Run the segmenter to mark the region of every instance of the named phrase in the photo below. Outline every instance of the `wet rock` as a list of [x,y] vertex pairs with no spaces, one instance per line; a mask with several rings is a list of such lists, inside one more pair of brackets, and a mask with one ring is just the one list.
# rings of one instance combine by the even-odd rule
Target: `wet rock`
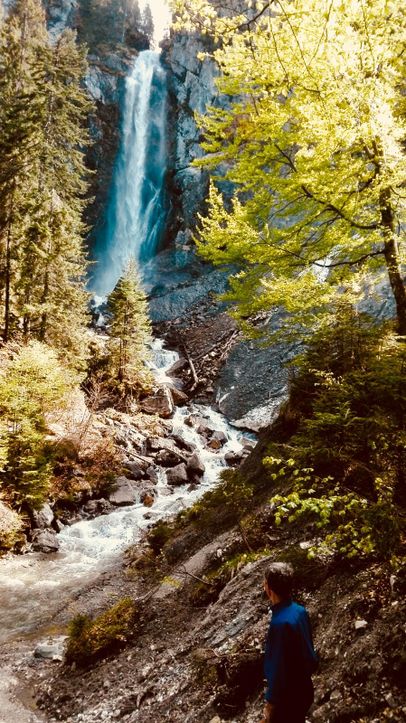
[[172,468],[168,469],[167,474],[167,481],[170,486],[180,486],[187,483],[189,481],[186,464],[182,463]]
[[177,374],[188,366],[188,363],[186,359],[182,358],[181,358],[173,364],[167,372],[166,372],[168,376],[175,377],[177,376]]
[[189,459],[187,464],[187,468],[189,475],[203,476],[205,471],[205,466],[201,460],[198,454],[195,452]]
[[152,396],[145,398],[141,403],[141,410],[148,414],[155,414],[165,419],[172,417],[174,410],[174,403],[170,391],[166,387],[159,390]]
[[180,435],[174,434],[172,434],[171,439],[173,439],[177,446],[181,449],[187,452],[192,453],[196,450],[196,445],[183,439]]
[[141,494],[141,500],[142,504],[146,507],[150,507],[153,505],[154,501],[154,497],[150,492],[146,492]]
[[203,425],[204,421],[202,417],[196,414],[192,414],[190,415],[184,419],[184,423],[188,426],[192,428],[196,428],[201,425]]
[[109,496],[109,500],[113,505],[118,506],[124,506],[134,504],[136,500],[136,496],[134,488],[130,481],[125,477],[118,477],[115,482],[116,488]]
[[44,530],[34,530],[32,537],[32,546],[34,550],[39,552],[50,553],[55,552],[59,550],[60,544],[58,539],[57,534],[54,530],[50,529]]
[[171,386],[170,389],[170,393],[171,393],[174,404],[178,406],[183,406],[187,404],[189,400],[189,397],[183,392],[175,386]]
[[126,474],[127,473],[129,478],[135,480],[140,480],[145,474],[149,466],[148,462],[141,459],[127,462],[125,465]]
[[213,429],[208,426],[203,420],[196,428],[197,433],[201,436],[208,438],[213,434]]
[[213,438],[209,440],[207,444],[207,447],[214,450],[219,450],[223,446],[220,440]]
[[154,484],[157,484],[159,480],[158,475],[158,473],[155,467],[151,466],[147,469],[146,473],[146,477]]
[[221,446],[222,446],[228,441],[228,437],[227,436],[224,432],[220,431],[215,431],[212,435],[212,439],[220,442]]
[[173,467],[179,464],[184,458],[182,454],[174,451],[168,450],[160,450],[155,457],[156,463],[165,467]]
[[240,452],[234,452],[230,451],[232,452],[227,452],[224,457],[225,460],[229,466],[239,466],[241,463],[243,456]]
[[39,511],[34,510],[32,513],[33,526],[36,528],[43,529],[47,528],[51,526],[54,519],[54,514],[49,504],[45,503]]

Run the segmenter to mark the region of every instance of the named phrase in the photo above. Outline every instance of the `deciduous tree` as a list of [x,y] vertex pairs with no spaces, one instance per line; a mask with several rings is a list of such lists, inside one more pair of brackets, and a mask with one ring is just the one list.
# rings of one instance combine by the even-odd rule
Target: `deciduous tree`
[[236,313],[241,319],[257,311],[283,307],[301,324],[313,326],[334,295],[359,269],[386,270],[396,306],[399,333],[406,336],[406,296],[402,268],[403,254],[401,234],[404,217],[405,156],[402,147],[405,130],[403,107],[405,9],[399,0],[300,0],[246,3],[250,10],[233,17],[218,17],[215,2],[181,0],[173,3],[183,26],[213,34],[222,45],[213,55],[221,70],[218,87],[222,101],[200,118],[206,155],[201,164],[216,170],[217,178],[233,183],[235,191],[231,205],[212,184],[208,214],[200,220],[199,249],[206,258],[218,264],[236,263],[240,270],[232,279],[228,298],[237,303]]

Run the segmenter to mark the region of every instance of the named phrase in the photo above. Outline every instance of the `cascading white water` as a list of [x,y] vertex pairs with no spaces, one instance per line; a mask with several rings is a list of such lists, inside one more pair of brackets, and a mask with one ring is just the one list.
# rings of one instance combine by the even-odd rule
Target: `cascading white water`
[[[109,514],[90,520],[85,520],[64,528],[59,535],[61,545],[59,553],[51,555],[32,553],[22,556],[8,556],[0,561],[0,618],[2,622],[0,633],[0,642],[11,639],[17,635],[34,630],[51,619],[53,614],[64,607],[74,592],[90,582],[117,560],[117,556],[128,546],[139,539],[143,531],[153,522],[173,514],[194,502],[217,482],[220,470],[225,466],[224,453],[241,449],[241,432],[230,427],[222,415],[207,407],[191,405],[176,410],[172,420],[173,432],[196,446],[196,451],[206,467],[205,475],[196,489],[189,489],[188,484],[174,489],[167,485],[164,469],[160,470],[154,505],[148,509],[141,503],[118,509]],[[228,441],[220,452],[207,447],[204,440],[195,430],[184,423],[185,417],[195,412],[205,419],[211,428],[227,433]],[[151,367],[161,383],[167,379],[166,372],[178,357],[175,352],[164,351],[162,341],[156,341],[153,350],[156,362]]]
[[94,254],[96,262],[91,283],[92,290],[98,295],[105,296],[113,289],[128,260],[133,257],[139,262],[146,262],[154,256],[161,239],[166,218],[165,203],[165,184],[167,149],[167,102],[166,73],[161,64],[159,53],[148,50],[140,53],[135,62],[132,73],[126,79],[120,147],[104,226],[95,244]]

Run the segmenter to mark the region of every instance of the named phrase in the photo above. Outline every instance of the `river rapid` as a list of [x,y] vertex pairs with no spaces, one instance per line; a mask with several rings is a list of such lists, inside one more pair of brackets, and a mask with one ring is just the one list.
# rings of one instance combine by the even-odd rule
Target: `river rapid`
[[[65,610],[81,589],[97,582],[102,574],[118,564],[125,549],[139,540],[145,530],[154,522],[169,516],[192,504],[218,481],[219,473],[225,465],[224,457],[227,452],[238,452],[241,448],[242,431],[231,428],[223,416],[209,407],[192,404],[176,409],[172,422],[173,432],[194,445],[206,471],[200,484],[193,491],[189,485],[174,488],[167,485],[165,469],[158,468],[157,496],[153,505],[149,510],[141,503],[117,509],[109,514],[64,527],[59,534],[60,550],[55,554],[33,553],[18,556],[8,555],[0,561],[0,642],[11,642],[21,636],[35,638],[36,631],[46,630],[59,611]],[[213,430],[225,432],[228,440],[221,450],[216,451],[205,446],[205,440],[192,428],[184,423],[189,414],[199,414]],[[155,359],[153,369],[158,382],[165,382],[167,370],[177,358],[176,352],[168,352],[163,349],[162,342],[157,341],[154,346]]]

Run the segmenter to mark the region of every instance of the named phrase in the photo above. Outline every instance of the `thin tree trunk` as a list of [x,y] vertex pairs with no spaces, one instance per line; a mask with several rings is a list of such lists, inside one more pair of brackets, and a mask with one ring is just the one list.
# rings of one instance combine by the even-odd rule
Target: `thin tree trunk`
[[11,256],[12,234],[13,199],[12,199],[8,222],[6,242],[6,255],[5,278],[5,300],[4,323],[3,339],[6,344],[9,339],[10,321],[11,282]]
[[382,191],[380,200],[381,210],[381,217],[385,235],[384,246],[384,254],[390,283],[395,300],[397,317],[397,330],[400,336],[406,336],[406,291],[404,282],[401,271],[401,266],[397,241],[395,232],[393,211],[390,202],[390,191]]

